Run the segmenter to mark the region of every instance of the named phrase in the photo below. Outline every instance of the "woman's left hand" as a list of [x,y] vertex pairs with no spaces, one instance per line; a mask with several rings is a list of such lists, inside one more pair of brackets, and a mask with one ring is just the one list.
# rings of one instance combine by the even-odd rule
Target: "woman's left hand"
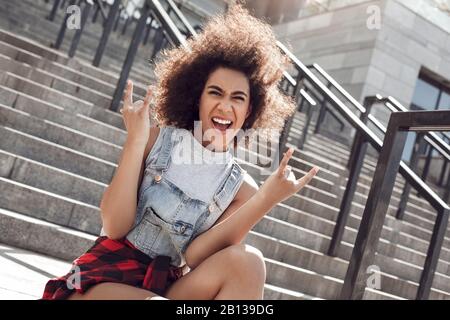
[[274,205],[287,199],[299,191],[308,183],[309,183],[319,170],[319,167],[313,167],[306,175],[297,180],[289,165],[288,164],[289,160],[292,156],[294,149],[289,147],[289,150],[285,153],[278,169],[272,173],[258,190],[261,194],[263,199]]

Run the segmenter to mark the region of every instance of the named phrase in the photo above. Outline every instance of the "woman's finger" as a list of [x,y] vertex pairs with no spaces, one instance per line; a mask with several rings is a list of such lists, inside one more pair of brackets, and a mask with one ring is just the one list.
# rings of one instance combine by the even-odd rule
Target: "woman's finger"
[[126,91],[124,99],[124,103],[130,107],[131,106],[132,108],[133,102],[133,82],[130,80],[128,80],[127,83]]
[[145,98],[144,99],[144,107],[148,107],[150,103],[152,95],[152,91],[150,86],[148,86]]
[[286,179],[288,179],[292,171],[292,170],[291,166],[288,165],[285,170],[285,171],[284,175]]
[[283,158],[280,163],[280,165],[278,169],[278,173],[279,177],[283,177],[285,173],[285,170],[287,166],[288,162],[292,155],[294,150],[293,148],[289,148],[287,152],[285,153]]
[[297,180],[298,186],[300,189],[302,188],[312,180],[314,176],[318,173],[319,169],[319,167],[315,166],[305,175],[301,178]]

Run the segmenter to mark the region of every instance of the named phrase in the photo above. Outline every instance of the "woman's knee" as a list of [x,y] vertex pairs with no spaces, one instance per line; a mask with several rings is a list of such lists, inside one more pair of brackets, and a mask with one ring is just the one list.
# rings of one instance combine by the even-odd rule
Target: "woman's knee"
[[251,276],[250,277],[255,280],[259,280],[265,283],[266,273],[266,268],[263,253],[258,249],[252,246],[245,244],[236,244],[223,249],[223,252],[226,257],[227,264],[229,268],[240,275],[247,277]]

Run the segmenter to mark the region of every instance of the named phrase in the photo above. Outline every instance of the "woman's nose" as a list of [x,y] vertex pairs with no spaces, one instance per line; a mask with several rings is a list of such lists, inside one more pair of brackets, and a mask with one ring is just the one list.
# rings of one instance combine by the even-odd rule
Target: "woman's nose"
[[223,102],[219,104],[219,109],[223,110],[223,112],[227,112],[225,111],[231,112],[232,110],[232,106],[231,102]]

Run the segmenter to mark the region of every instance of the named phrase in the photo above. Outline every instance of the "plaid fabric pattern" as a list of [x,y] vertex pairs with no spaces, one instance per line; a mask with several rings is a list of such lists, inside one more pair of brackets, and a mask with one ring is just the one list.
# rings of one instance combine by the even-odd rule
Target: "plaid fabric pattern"
[[92,247],[84,254],[74,261],[71,272],[61,277],[49,280],[45,287],[42,299],[47,300],[67,299],[75,291],[82,294],[86,292],[90,287],[103,282],[112,282],[125,284],[149,290],[159,295],[163,295],[166,290],[169,286],[183,275],[182,267],[178,268],[170,266],[170,257],[164,256],[157,256],[154,260],[134,247],[132,243],[125,239],[119,240],[112,240],[103,235],[97,239]]

